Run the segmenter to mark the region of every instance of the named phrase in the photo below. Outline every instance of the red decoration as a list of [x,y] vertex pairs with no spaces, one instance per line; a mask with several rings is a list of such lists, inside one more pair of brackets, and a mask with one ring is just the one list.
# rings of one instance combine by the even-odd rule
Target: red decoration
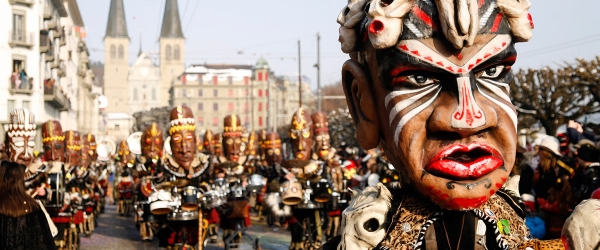
[[379,20],[373,20],[369,26],[368,29],[369,33],[374,34],[376,34],[380,32],[385,28],[383,22],[382,22]]

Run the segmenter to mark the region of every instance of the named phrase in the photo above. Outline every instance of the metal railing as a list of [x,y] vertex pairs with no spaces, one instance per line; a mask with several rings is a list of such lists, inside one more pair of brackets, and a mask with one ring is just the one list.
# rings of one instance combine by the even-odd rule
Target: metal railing
[[57,86],[55,81],[51,79],[44,80],[44,100],[59,110],[63,111],[70,109],[70,102],[60,86]]
[[12,94],[31,94],[32,92],[33,81],[33,77],[29,77],[25,75],[22,75],[18,73],[12,73],[9,79],[10,86],[9,87],[9,92]]

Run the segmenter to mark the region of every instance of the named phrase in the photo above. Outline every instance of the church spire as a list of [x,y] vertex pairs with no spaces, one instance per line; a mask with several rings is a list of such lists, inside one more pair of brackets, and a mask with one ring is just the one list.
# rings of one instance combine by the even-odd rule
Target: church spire
[[129,38],[128,34],[124,8],[123,0],[111,0],[108,21],[106,29],[105,37],[122,37]]
[[164,11],[161,31],[160,38],[183,38],[183,34],[179,14],[177,0],[166,0],[165,5]]

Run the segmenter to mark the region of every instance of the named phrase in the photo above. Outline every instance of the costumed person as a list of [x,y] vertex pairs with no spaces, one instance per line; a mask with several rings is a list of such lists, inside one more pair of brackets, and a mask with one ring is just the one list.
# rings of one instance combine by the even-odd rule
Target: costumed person
[[[517,113],[509,98],[510,68],[516,58],[514,43],[530,39],[533,24],[528,13],[529,1],[503,0],[461,1],[457,0],[413,1],[351,0],[338,17],[342,50],[351,56],[342,69],[342,82],[349,110],[356,127],[356,136],[363,149],[381,147],[390,162],[400,173],[403,188],[390,190],[381,184],[367,188],[354,197],[349,207],[343,211],[341,236],[326,245],[325,249],[512,249],[523,247],[538,248],[540,241],[528,241],[529,233],[523,220],[524,214],[518,200],[502,188],[508,178],[514,164],[517,140]],[[543,244],[562,247],[561,241],[550,241]]]
[[[209,178],[208,182],[210,186],[207,187],[205,191],[209,191],[209,194],[216,196],[216,192],[211,190],[211,186],[216,187],[215,180],[224,178],[224,170],[219,168],[219,157],[215,151],[215,145],[222,143],[219,141],[215,141],[213,132],[208,128],[203,135],[204,154],[208,156],[209,167],[206,171]],[[208,224],[206,233],[209,238],[211,242],[216,243],[218,238],[217,231],[217,226],[220,222],[218,211],[217,211],[215,202],[211,200],[207,200],[206,204],[202,208],[204,214]],[[206,196],[205,200],[209,198]]]
[[[208,167],[208,157],[201,153],[197,153],[196,138],[196,126],[192,111],[188,106],[182,105],[178,105],[171,110],[170,115],[170,125],[169,132],[172,155],[164,154],[163,163],[164,173],[167,181],[171,182],[176,187],[168,191],[182,196],[182,203],[171,215],[168,222],[171,232],[166,243],[170,246],[182,246],[186,248],[191,248],[198,243],[202,243],[203,220],[197,203],[196,193],[203,177],[202,175]],[[186,199],[187,195],[191,199]]]
[[241,125],[241,121],[237,115],[227,115],[224,119],[224,131],[222,135],[222,140],[223,154],[220,166],[226,173],[226,179],[230,189],[227,199],[227,203],[219,208],[221,217],[220,222],[220,227],[224,230],[223,237],[226,246],[233,244],[239,244],[241,241],[241,231],[237,231],[250,226],[249,212],[250,208],[248,199],[245,193],[245,188],[247,184],[244,165],[246,163],[247,157],[242,150],[242,134],[245,130]]
[[95,212],[96,214],[101,212],[103,208],[104,204],[104,198],[105,192],[99,181],[99,179],[104,169],[102,165],[98,162],[97,145],[96,140],[94,134],[88,133],[84,135],[87,146],[88,144],[87,151],[81,151],[87,153],[90,159],[90,164],[88,168],[90,172],[88,179],[88,185],[90,185],[90,189],[94,196],[95,208]]
[[[65,163],[64,167],[65,171],[65,189],[66,187],[65,198],[68,200],[72,215],[71,222],[77,228],[74,228],[72,224],[69,230],[71,235],[70,238],[79,246],[80,236],[79,232],[84,232],[83,229],[84,215],[82,191],[85,187],[84,183],[78,178],[86,170],[80,169],[81,149],[82,142],[80,132],[72,130],[68,130],[64,132],[65,138],[64,145],[65,143]],[[73,245],[75,243],[66,243],[69,245]]]
[[94,186],[97,176],[95,172],[92,168],[92,155],[90,154],[91,146],[90,134],[87,134],[81,137],[80,165],[76,172],[76,180],[81,188],[82,203],[84,210],[84,221],[82,224],[82,232],[90,236],[94,229],[95,216],[94,213],[96,209],[96,204]]
[[116,168],[116,176],[118,176],[117,181],[115,181],[115,195],[117,202],[117,213],[122,216],[129,216],[133,206],[134,190],[135,186],[133,178],[135,157],[130,150],[126,140],[122,140],[119,144],[118,149]]
[[64,249],[75,248],[77,241],[75,237],[77,229],[72,224],[72,217],[75,210],[71,205],[70,195],[65,188],[65,169],[64,165],[65,159],[65,139],[60,122],[53,120],[48,120],[42,126],[42,139],[44,152],[43,156],[45,165],[49,168],[48,175],[50,192],[47,200],[45,206],[48,210],[51,217],[58,229],[58,234],[53,241],[59,249]]
[[267,177],[267,186],[265,204],[268,209],[267,216],[267,225],[279,227],[281,222],[291,216],[291,207],[282,203],[282,199],[280,193],[280,185],[285,179],[286,173],[281,165],[283,160],[281,140],[278,133],[274,132],[269,132],[265,137],[262,143],[262,151],[263,151],[266,164],[265,176]]
[[321,166],[311,160],[313,144],[313,122],[307,110],[300,108],[293,114],[289,132],[291,143],[292,151],[294,158],[284,162],[283,165],[291,174],[286,174],[286,181],[282,186],[282,200],[284,204],[292,206],[293,217],[288,220],[289,227],[291,232],[291,240],[290,249],[311,249],[321,247],[322,234],[319,204],[315,204],[311,198],[312,192],[311,183],[319,182],[322,171]]
[[164,141],[163,137],[163,133],[158,124],[153,122],[144,130],[140,140],[142,155],[137,158],[138,165],[141,170],[140,175],[141,180],[140,185],[140,194],[137,201],[139,205],[137,213],[138,214],[139,232],[142,239],[151,241],[153,239],[154,231],[152,225],[154,218],[150,210],[149,198],[153,190],[153,183],[155,178],[160,178],[159,173],[163,150]]
[[[314,191],[315,200],[327,203],[326,216],[325,217],[327,224],[326,235],[328,239],[334,236],[338,235],[338,231],[341,217],[341,208],[339,207],[340,193],[344,193],[343,182],[343,175],[340,162],[336,154],[337,151],[331,146],[327,116],[321,112],[315,112],[310,116],[313,122],[312,127],[314,139],[314,147],[312,159],[318,163],[323,171],[322,178],[316,186]],[[332,194],[335,190],[335,195]]]
[[[41,202],[32,198],[38,195],[46,196],[42,181],[45,177],[48,168],[40,163],[32,163],[35,159],[34,154],[36,127],[34,115],[26,109],[15,109],[10,112],[6,135],[6,150],[7,158],[0,163],[0,229],[5,229],[0,231],[0,249],[55,249],[53,238],[58,232]],[[28,195],[26,188],[33,190]]]

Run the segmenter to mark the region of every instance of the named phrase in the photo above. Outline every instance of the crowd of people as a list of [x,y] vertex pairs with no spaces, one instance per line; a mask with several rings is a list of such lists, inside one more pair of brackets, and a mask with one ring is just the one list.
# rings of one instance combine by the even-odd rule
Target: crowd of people
[[563,226],[567,218],[572,212],[574,208],[584,200],[592,198],[600,199],[600,150],[598,146],[599,138],[590,125],[585,128],[578,122],[571,120],[566,126],[566,131],[553,136],[542,133],[523,130],[520,141],[522,142],[517,151],[517,161],[513,170],[513,176],[519,176],[515,180],[515,191],[519,193],[530,213],[526,220],[528,226],[533,236],[537,238],[555,238],[560,237]]

